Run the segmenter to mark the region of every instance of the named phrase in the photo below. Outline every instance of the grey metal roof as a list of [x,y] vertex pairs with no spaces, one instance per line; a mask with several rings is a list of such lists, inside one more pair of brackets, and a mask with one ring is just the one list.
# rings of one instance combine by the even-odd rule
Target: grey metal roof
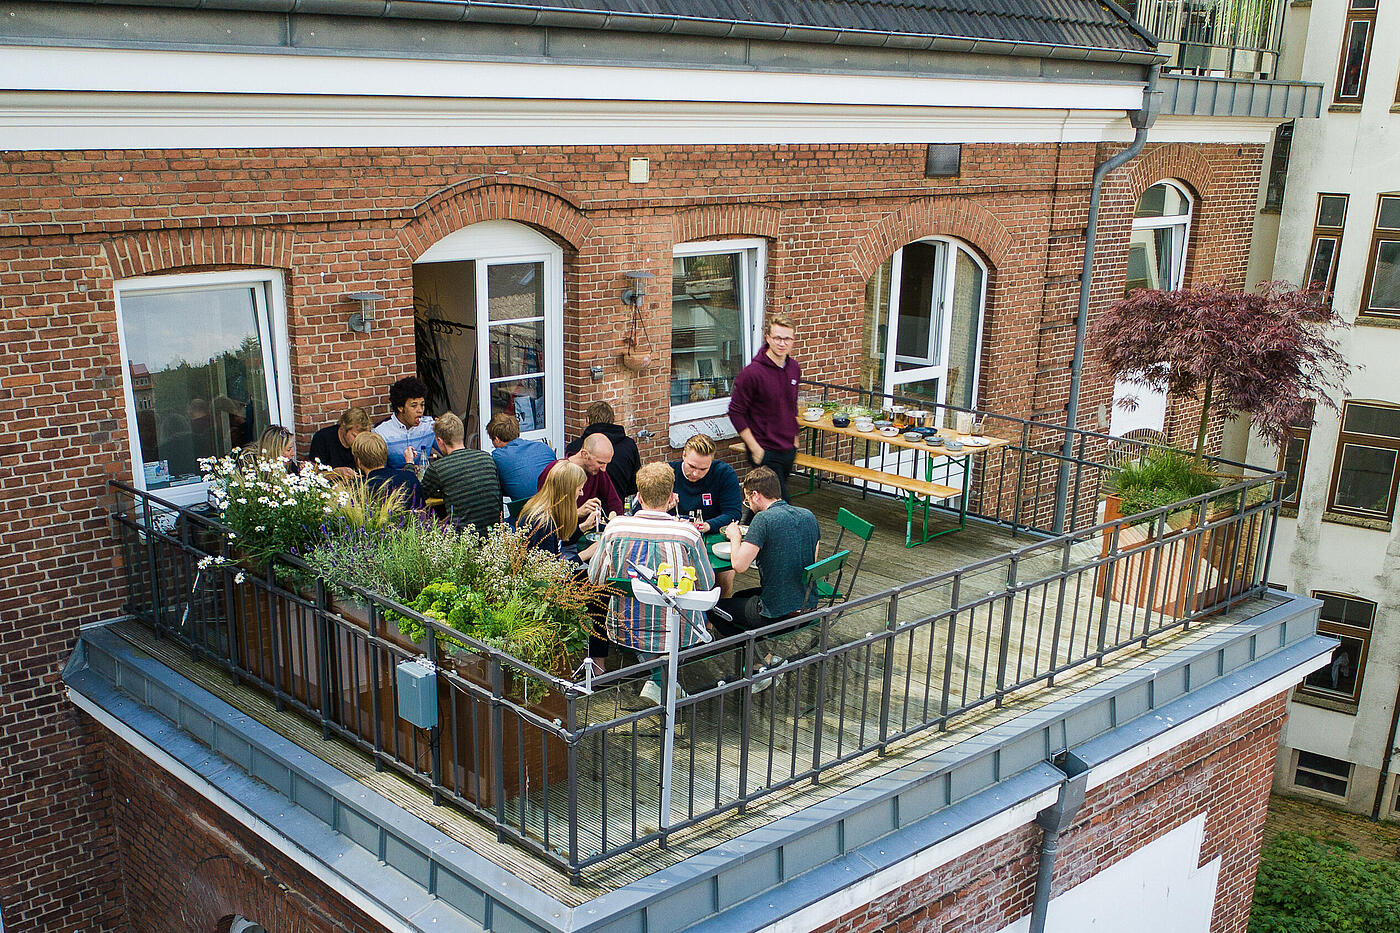
[[914,49],[949,48],[993,53],[1132,60],[1151,57],[1157,41],[1111,0],[551,0],[539,4],[517,0],[120,0],[65,0],[74,5],[153,7],[193,10],[233,10],[288,14],[489,23],[655,34],[668,34]]

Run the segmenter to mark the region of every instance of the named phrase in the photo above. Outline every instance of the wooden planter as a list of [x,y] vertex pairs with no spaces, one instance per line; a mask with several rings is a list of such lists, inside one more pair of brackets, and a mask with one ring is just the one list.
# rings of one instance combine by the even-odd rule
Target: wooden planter
[[[452,683],[448,678],[438,678],[442,784],[484,809],[494,809],[498,803],[496,789],[498,771],[506,801],[567,780],[567,750],[562,738],[543,730],[515,710],[519,704],[546,721],[564,720],[566,700],[553,690],[526,703],[524,686],[506,669],[499,730],[493,722],[489,663],[483,656],[442,645],[439,650],[439,665],[481,689],[475,691]],[[431,765],[428,731],[417,729],[397,715],[394,668],[399,655],[369,644],[366,638],[342,638],[336,656],[340,664],[339,710],[346,724],[367,740],[372,740],[376,711],[382,744],[401,760],[425,772]],[[398,631],[395,624],[381,620],[379,636],[415,656],[423,653],[422,647]],[[368,606],[335,600],[332,607],[342,617],[367,631],[369,626]],[[499,761],[494,752],[498,730],[501,750]]]
[[[1238,547],[1235,542],[1245,530],[1235,523],[1198,532],[1195,512],[1180,517],[1175,525],[1170,517],[1160,545],[1154,531],[1160,523],[1146,522],[1136,525],[1121,525],[1118,532],[1119,559],[1112,564],[1110,590],[1108,565],[1100,566],[1096,573],[1095,596],[1104,596],[1107,589],[1109,598],[1139,609],[1148,609],[1176,619],[1212,605],[1247,588],[1257,540]],[[1122,518],[1120,497],[1106,496],[1103,520],[1108,523]],[[1113,531],[1104,532],[1100,556],[1107,557],[1112,549]],[[1208,514],[1207,523],[1226,518],[1235,510],[1227,507]]]

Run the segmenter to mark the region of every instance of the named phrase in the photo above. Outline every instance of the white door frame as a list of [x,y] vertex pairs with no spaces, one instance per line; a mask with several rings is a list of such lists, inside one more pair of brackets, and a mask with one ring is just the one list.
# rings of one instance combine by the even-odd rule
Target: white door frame
[[523,437],[547,441],[557,452],[564,449],[563,410],[564,406],[563,325],[564,296],[563,277],[563,249],[533,228],[514,221],[494,220],[481,222],[456,231],[435,243],[416,260],[415,264],[470,261],[476,263],[475,287],[479,425],[481,448],[489,450],[491,446],[485,431],[491,416],[489,359],[486,352],[489,335],[489,308],[487,304],[488,266],[516,263],[542,263],[544,270],[545,359],[544,364],[546,429],[521,433]]

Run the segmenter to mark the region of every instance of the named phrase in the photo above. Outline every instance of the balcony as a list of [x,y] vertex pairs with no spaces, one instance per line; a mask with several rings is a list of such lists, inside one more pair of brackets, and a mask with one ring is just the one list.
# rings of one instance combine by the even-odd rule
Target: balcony
[[1267,80],[1277,79],[1285,0],[1131,0],[1123,5],[1139,24],[1159,39],[1158,51],[1168,56],[1164,72],[1206,77]]
[[[1211,466],[1235,480],[1215,493],[1127,519],[1102,520],[1102,497],[1116,464],[1148,452],[1145,444],[977,411],[1005,447],[965,465],[967,528],[915,548],[904,547],[905,508],[872,490],[825,484],[803,500],[830,531],[837,507],[850,507],[878,526],[853,597],[789,623],[682,652],[679,677],[690,694],[677,704],[669,800],[662,793],[669,726],[660,707],[637,708],[637,690],[654,665],[615,669],[587,684],[542,671],[478,642],[450,656],[440,638],[407,643],[384,614],[417,615],[377,594],[361,591],[359,604],[339,604],[320,586],[298,592],[230,566],[199,569],[201,557],[222,552],[225,534],[210,518],[114,482],[113,522],[126,578],[128,618],[109,627],[110,633],[427,821],[447,835],[573,905],[891,772],[1024,713],[1068,698],[1269,610],[1279,602],[1264,587],[1277,511],[1276,472],[1215,460]],[[422,654],[430,660],[438,725],[419,729],[405,719],[396,666]],[[853,389],[813,385],[815,397],[844,404],[875,401]],[[770,636],[789,662],[766,672],[757,662]],[[959,513],[934,511],[935,530],[951,529]],[[857,456],[833,444],[819,451],[828,458]],[[459,633],[419,617],[429,631]]]

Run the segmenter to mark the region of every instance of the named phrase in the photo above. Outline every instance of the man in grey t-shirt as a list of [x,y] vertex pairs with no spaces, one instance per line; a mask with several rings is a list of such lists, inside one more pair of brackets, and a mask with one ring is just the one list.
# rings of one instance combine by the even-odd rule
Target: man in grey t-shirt
[[724,636],[762,627],[812,608],[815,604],[814,595],[803,582],[804,569],[815,561],[820,534],[818,522],[812,512],[784,501],[777,475],[770,468],[760,467],[748,473],[743,483],[744,504],[755,513],[746,536],[741,539],[737,524],[732,523],[724,529],[732,548],[731,562],[736,573],[742,573],[756,564],[760,570],[761,587],[745,590],[720,603],[720,607],[733,616],[733,622],[714,622]]

